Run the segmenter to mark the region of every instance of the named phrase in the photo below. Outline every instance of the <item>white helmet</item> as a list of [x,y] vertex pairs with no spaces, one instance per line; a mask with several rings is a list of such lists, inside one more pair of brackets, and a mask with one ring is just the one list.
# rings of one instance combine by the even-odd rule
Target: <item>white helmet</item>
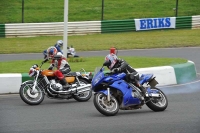
[[62,40],[58,40],[56,44],[60,47],[64,46],[63,45],[63,41]]
[[110,63],[108,67],[111,71],[112,70],[118,59],[118,58],[115,54],[111,53],[112,54],[108,54],[105,58],[105,61],[109,61]]

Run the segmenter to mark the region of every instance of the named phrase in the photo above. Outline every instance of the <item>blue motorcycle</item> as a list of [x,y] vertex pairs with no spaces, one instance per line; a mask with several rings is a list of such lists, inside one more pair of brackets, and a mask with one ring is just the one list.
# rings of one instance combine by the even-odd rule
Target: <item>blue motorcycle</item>
[[[168,104],[168,101],[166,95],[159,89],[155,87],[158,83],[153,75],[154,74],[142,74],[139,81],[141,85],[146,88],[147,93],[147,97],[144,97],[141,91],[137,86],[136,84],[132,83],[126,81],[126,74],[124,73],[104,73],[104,66],[108,66],[108,62],[104,62],[103,66],[100,68],[96,68],[92,81],[92,90],[95,92],[93,101],[94,105],[99,112],[104,115],[109,116],[113,116],[117,114],[119,110],[119,109],[124,110],[130,110],[139,109],[144,105],[146,104],[150,109],[157,112],[158,111],[163,111],[167,108]],[[146,83],[146,87],[144,86]]]

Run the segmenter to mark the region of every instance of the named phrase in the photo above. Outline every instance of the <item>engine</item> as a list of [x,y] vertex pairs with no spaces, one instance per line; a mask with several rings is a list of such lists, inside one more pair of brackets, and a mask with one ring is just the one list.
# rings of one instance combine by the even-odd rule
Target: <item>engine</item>
[[57,82],[53,79],[54,80],[50,80],[50,84],[53,89],[56,90],[62,90],[63,88],[61,84],[59,83],[55,83]]
[[132,92],[132,96],[136,98],[141,98],[141,96],[137,91],[133,90]]
[[134,88],[132,91],[132,95],[133,97],[141,99],[142,96],[141,93],[140,89],[138,88],[134,85],[130,83],[128,84]]

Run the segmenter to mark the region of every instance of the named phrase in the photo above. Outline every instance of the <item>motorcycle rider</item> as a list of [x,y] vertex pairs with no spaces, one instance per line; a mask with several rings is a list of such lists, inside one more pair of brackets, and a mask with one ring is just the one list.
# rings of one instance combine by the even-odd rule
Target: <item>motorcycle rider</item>
[[[63,41],[62,40],[58,40],[54,46],[57,50],[59,52],[63,54],[63,53],[61,49],[62,46],[63,48]],[[47,50],[45,50],[43,51],[44,59],[48,58],[47,57]]]
[[144,97],[146,97],[149,95],[146,93],[146,89],[141,85],[140,86],[139,79],[139,73],[133,68],[124,60],[117,57],[115,54],[111,53],[112,54],[108,54],[105,58],[105,61],[109,61],[111,63],[107,66],[111,71],[111,72],[115,73],[119,73],[123,72],[127,74],[126,77],[126,81],[128,82],[132,82],[141,90]]
[[44,63],[49,60],[53,60],[51,62],[50,68],[49,66],[49,70],[52,70],[55,66],[57,69],[54,73],[56,77],[60,80],[60,82],[62,85],[64,90],[68,90],[70,87],[71,86],[67,83],[63,74],[67,74],[71,71],[70,66],[66,59],[63,55],[63,54],[57,51],[57,48],[52,46],[53,47],[49,47],[47,50],[47,58],[49,59],[45,59],[42,63]]

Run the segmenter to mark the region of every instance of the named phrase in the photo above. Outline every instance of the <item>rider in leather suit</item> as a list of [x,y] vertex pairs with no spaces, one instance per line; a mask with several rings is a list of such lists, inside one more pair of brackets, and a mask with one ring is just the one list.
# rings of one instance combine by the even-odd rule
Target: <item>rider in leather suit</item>
[[68,90],[70,87],[71,86],[67,83],[63,74],[68,74],[71,70],[69,65],[66,59],[62,54],[63,53],[58,52],[56,48],[54,47],[49,47],[47,50],[47,55],[48,59],[44,60],[43,63],[44,63],[50,59],[52,60],[51,63],[50,68],[49,66],[49,70],[52,70],[55,66],[57,69],[54,73],[58,79],[59,79],[61,84],[63,85],[63,89],[66,90]]
[[110,62],[110,64],[111,65],[107,66],[109,70],[110,68],[111,72],[118,73],[123,72],[127,74],[126,77],[126,81],[129,82],[133,82],[135,86],[136,85],[142,92],[144,97],[148,96],[146,94],[146,90],[141,84],[140,86],[139,79],[139,73],[133,68],[124,60],[123,59],[119,59],[115,54],[111,53],[112,54],[108,54],[105,58],[105,60]]
[[[59,52],[63,54],[62,50],[61,49],[63,45],[63,41],[62,40],[58,40],[54,46],[57,50]],[[47,50],[45,50],[43,51],[44,59],[48,58],[47,55],[47,53],[48,55]]]

